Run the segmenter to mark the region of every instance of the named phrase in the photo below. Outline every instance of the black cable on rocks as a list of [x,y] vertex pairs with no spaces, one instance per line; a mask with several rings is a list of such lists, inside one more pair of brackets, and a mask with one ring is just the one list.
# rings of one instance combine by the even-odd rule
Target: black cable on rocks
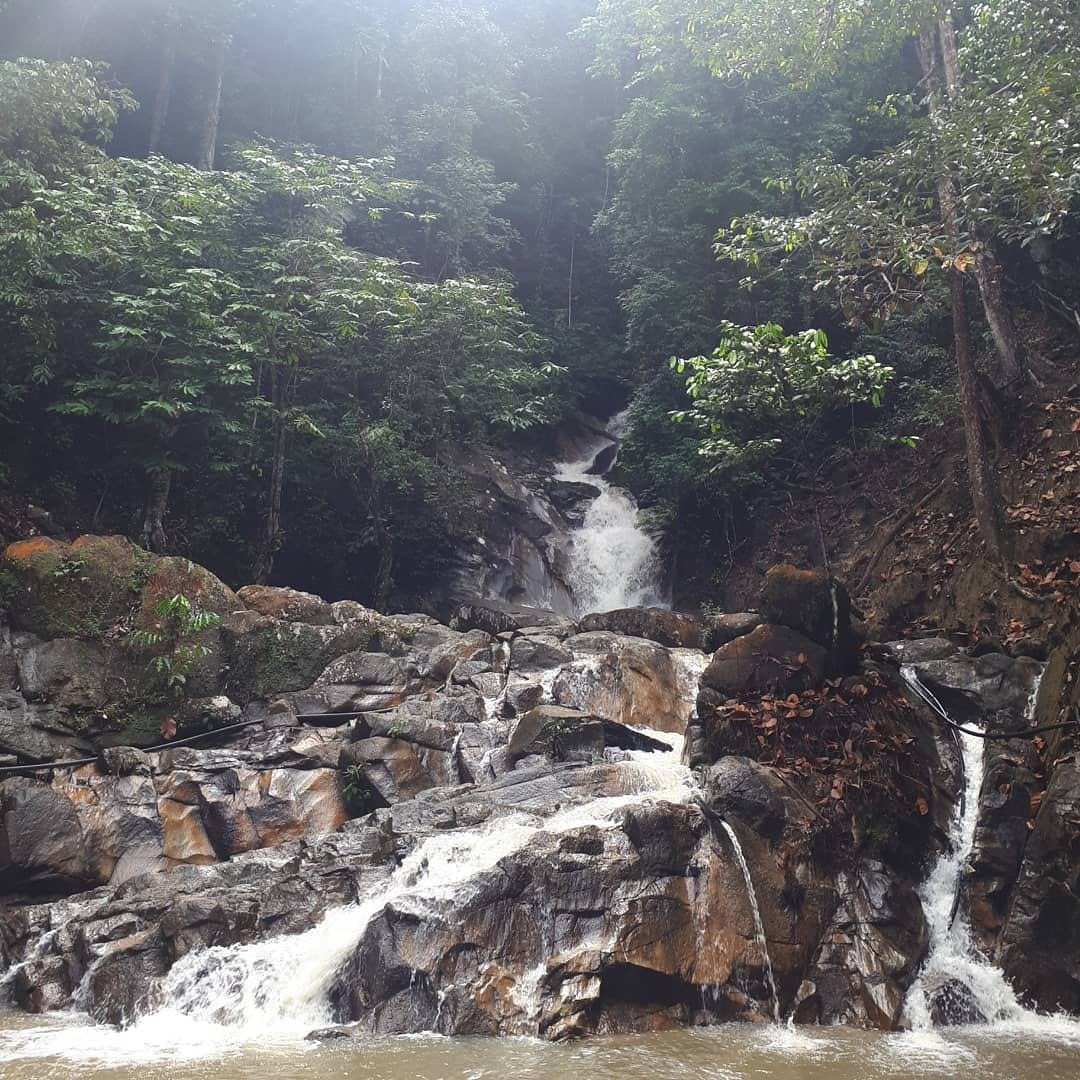
[[[145,753],[155,753],[189,745],[204,739],[264,723],[265,716],[214,729],[170,742],[140,749]],[[0,767],[0,775],[45,771],[60,768],[73,768],[97,762],[100,758],[96,755],[87,758],[57,760],[49,762]],[[365,715],[359,711],[352,713],[337,713],[298,715],[296,719],[298,723],[290,726],[302,726],[303,721],[314,720],[339,719],[344,722]],[[368,710],[369,713],[385,710]]]

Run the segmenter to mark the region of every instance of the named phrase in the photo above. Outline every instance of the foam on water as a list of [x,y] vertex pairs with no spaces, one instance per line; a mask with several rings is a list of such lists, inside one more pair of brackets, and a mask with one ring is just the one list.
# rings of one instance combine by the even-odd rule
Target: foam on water
[[[954,913],[956,895],[974,844],[984,772],[985,739],[956,730],[964,769],[964,789],[950,828],[950,850],[943,854],[919,891],[931,938],[927,960],[905,999],[905,1013],[912,1026],[912,1032],[891,1042],[890,1049],[914,1067],[957,1068],[969,1066],[975,1058],[971,1048],[942,1033],[950,1029],[934,1029],[931,1014],[931,995],[948,980],[958,980],[971,990],[975,1003],[989,1023],[976,1026],[982,1039],[1010,1038],[1064,1042],[1080,1046],[1080,1023],[1071,1017],[1042,1015],[1023,1006],[1002,972],[983,956],[974,940],[966,912],[961,908]],[[901,669],[902,679],[946,720],[948,714],[911,665]],[[1037,679],[1024,715],[1030,720],[1033,715],[1039,688]]]
[[566,579],[579,613],[600,612],[637,607],[662,606],[666,603],[659,583],[662,576],[656,542],[638,525],[639,509],[633,496],[623,489],[613,486],[605,476],[590,473],[598,454],[618,441],[625,431],[626,412],[614,416],[607,428],[608,437],[599,437],[590,444],[581,457],[559,464],[555,475],[558,480],[588,484],[600,490],[600,495],[589,504],[583,523],[571,533]]
[[421,842],[382,886],[358,903],[332,910],[308,932],[237,946],[211,948],[189,954],[175,964],[162,982],[162,999],[168,1005],[123,1030],[89,1024],[78,1014],[67,1014],[65,1021],[11,1033],[0,1043],[0,1062],[39,1058],[111,1064],[211,1058],[252,1046],[308,1048],[304,1035],[331,1021],[327,991],[373,919],[391,902],[422,911],[430,904],[466,904],[481,874],[540,836],[588,826],[609,829],[619,826],[624,808],[646,802],[688,802],[693,792],[691,773],[680,763],[681,736],[659,736],[673,747],[673,753],[630,752],[618,766],[623,793],[568,808],[547,819],[525,813],[507,816],[479,827],[432,836]]

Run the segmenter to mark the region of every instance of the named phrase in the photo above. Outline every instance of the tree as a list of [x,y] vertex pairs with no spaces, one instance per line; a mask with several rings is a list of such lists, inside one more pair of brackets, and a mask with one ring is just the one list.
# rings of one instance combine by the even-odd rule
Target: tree
[[832,409],[867,402],[879,407],[893,372],[870,355],[840,359],[829,354],[827,336],[818,329],[787,335],[777,323],[744,328],[725,321],[721,326],[719,343],[710,355],[670,361],[674,371],[686,375],[687,391],[693,402],[691,409],[674,413],[678,421],[692,420],[704,435],[699,451],[713,469],[736,477],[755,473],[787,439],[805,445],[806,425]]
[[[721,235],[721,250],[737,257],[769,245],[789,251],[806,242],[850,297],[863,282],[865,299],[873,299],[875,290],[864,283],[884,267],[901,268],[917,280],[934,261],[949,278],[955,331],[954,340],[963,411],[973,501],[979,526],[992,557],[1003,555],[997,493],[986,450],[977,373],[971,347],[963,273],[974,267],[1004,377],[1013,382],[1020,370],[1010,313],[1005,306],[996,267],[995,236],[971,209],[980,200],[962,197],[964,176],[949,150],[956,115],[965,90],[960,71],[957,33],[952,14],[932,3],[880,4],[815,3],[801,9],[793,19],[790,6],[776,3],[736,3],[722,7],[702,1],[691,22],[691,38],[718,73],[729,74],[777,70],[796,83],[809,83],[834,74],[854,57],[870,59],[894,53],[914,37],[926,91],[926,121],[913,118],[909,138],[900,148],[845,168],[817,169],[815,183],[803,178],[799,188],[814,209],[793,223],[748,219],[735,230],[736,238]],[[932,185],[937,224],[918,205],[926,184]],[[895,295],[877,307],[886,311],[896,300]],[[910,294],[919,292],[905,279],[903,285]]]

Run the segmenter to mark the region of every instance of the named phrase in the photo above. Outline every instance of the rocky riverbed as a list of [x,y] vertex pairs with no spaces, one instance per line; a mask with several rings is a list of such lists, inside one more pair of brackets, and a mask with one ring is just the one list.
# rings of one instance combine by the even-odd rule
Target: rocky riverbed
[[[702,622],[657,609],[614,612],[581,619],[483,601],[459,606],[449,626],[422,615],[391,615],[266,586],[232,591],[201,567],[144,553],[119,538],[84,537],[70,545],[35,538],[4,553],[5,626],[0,637],[0,796],[0,967],[7,998],[30,1013],[78,1007],[103,1024],[132,1025],[170,1013],[248,1034],[288,1025],[320,1039],[364,1033],[525,1034],[551,1039],[781,1017],[893,1030],[912,1022],[906,1004],[936,939],[923,882],[960,841],[961,766],[954,731],[911,681],[966,725],[1011,733],[1058,715],[1075,691],[1063,656],[1044,663],[1000,653],[972,656],[944,638],[859,648],[842,588],[821,574],[779,568],[769,575],[759,611]],[[980,959],[1004,971],[1015,1008],[1080,1011],[1079,765],[1070,729],[988,741],[968,853],[956,882],[960,915]],[[212,615],[181,695],[158,694],[131,636],[158,625],[160,601],[179,594]],[[957,991],[941,985],[924,987],[929,1005]],[[731,838],[747,859],[749,891]]]

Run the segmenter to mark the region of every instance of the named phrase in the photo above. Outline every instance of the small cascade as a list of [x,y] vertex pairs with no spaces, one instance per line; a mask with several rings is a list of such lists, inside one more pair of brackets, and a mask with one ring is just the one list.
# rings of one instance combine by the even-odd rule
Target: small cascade
[[764,927],[750,870],[737,835],[731,825],[726,821],[721,819],[720,823],[729,839],[737,862],[744,878],[755,930],[756,939],[760,949],[772,1002],[774,1022],[780,1024],[780,1011],[779,1000]]
[[[681,764],[681,736],[661,735],[673,747],[670,754],[626,752],[616,763],[620,771],[619,793],[570,807],[548,818],[518,812],[480,826],[425,838],[376,890],[356,904],[328,911],[321,923],[305,933],[246,944],[200,950],[181,958],[163,979],[161,998],[167,1005],[114,1035],[117,1050],[137,1044],[139,1056],[168,1055],[179,1039],[203,1052],[250,1042],[297,1042],[309,1031],[332,1021],[329,993],[335,978],[363,937],[370,922],[390,904],[404,904],[421,912],[427,904],[466,903],[479,877],[504,858],[521,850],[537,837],[585,827],[615,828],[625,808],[647,802],[689,803],[695,791],[691,772]],[[100,1038],[100,1029],[80,1029]]]
[[608,425],[607,434],[588,446],[582,456],[558,465],[556,479],[564,482],[587,483],[601,492],[589,505],[582,524],[570,533],[566,578],[578,614],[638,607],[667,606],[661,585],[662,570],[655,540],[638,525],[639,507],[630,492],[611,484],[607,477],[616,459],[604,460],[617,445],[625,430],[626,412],[615,415]]
[[[961,1018],[968,1021],[981,1015],[989,1024],[1021,1021],[1035,1016],[1022,1006],[1001,971],[986,960],[975,943],[966,914],[960,910],[958,902],[966,866],[974,844],[984,772],[984,739],[954,728],[962,763],[962,788],[949,834],[950,844],[919,891],[929,931],[929,953],[923,969],[909,991],[904,1010],[914,1029],[928,1031],[934,1026],[933,1011],[935,997],[943,994],[945,1002],[959,994]],[[921,679],[913,666],[902,667],[901,679],[944,720],[950,720],[947,711]],[[1033,712],[1038,688],[1037,682],[1026,713],[1029,720]]]

